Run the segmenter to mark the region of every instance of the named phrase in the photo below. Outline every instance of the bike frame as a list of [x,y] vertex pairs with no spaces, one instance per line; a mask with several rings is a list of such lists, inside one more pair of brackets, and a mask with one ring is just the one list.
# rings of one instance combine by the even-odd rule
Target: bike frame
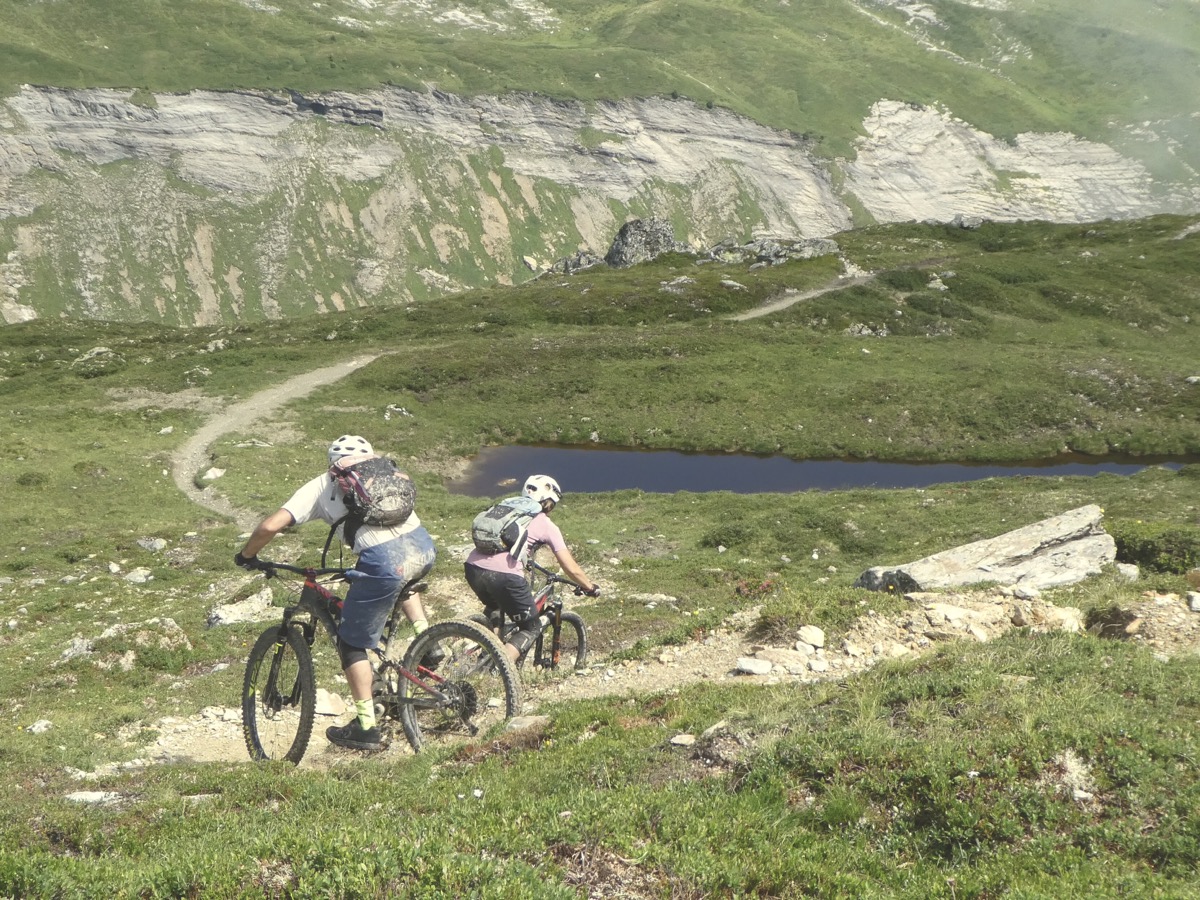
[[[526,576],[529,581],[538,615],[548,619],[544,627],[543,634],[549,633],[550,665],[556,669],[561,661],[564,602],[556,595],[556,585],[561,584],[570,585],[579,596],[583,594],[582,588],[572,580],[559,575],[531,560],[525,562]],[[511,632],[507,626],[517,627],[501,608],[490,608],[487,626],[502,642]],[[542,575],[546,581],[539,588],[534,582],[536,574]],[[531,644],[520,657],[522,661],[536,644]]]
[[529,559],[527,565],[531,582],[535,572],[546,577],[546,583],[534,594],[534,604],[540,615],[550,614],[550,625],[552,629],[551,648],[552,667],[558,668],[561,654],[561,632],[562,628],[561,615],[563,608],[563,601],[556,596],[556,585],[561,582],[577,587],[574,582],[562,577]]
[[[267,578],[277,577],[274,570],[278,569],[302,575],[304,579],[300,594],[301,602],[284,608],[280,630],[281,638],[289,628],[298,627],[310,649],[316,642],[318,622],[323,626],[336,652],[337,646],[337,623],[327,610],[312,602],[305,602],[307,591],[309,599],[314,594],[330,605],[340,609],[344,601],[316,579],[323,576],[331,576],[331,581],[347,581],[347,569],[324,567],[297,567],[282,563],[269,563],[264,565],[263,571]],[[391,697],[395,704],[434,708],[447,702],[447,698],[436,686],[445,683],[445,679],[423,667],[415,674],[403,666],[401,661],[392,659],[389,653],[397,624],[397,615],[404,600],[413,594],[423,592],[427,586],[424,582],[419,582],[400,591],[385,626],[383,647],[376,652],[380,660],[380,665],[373,665],[374,674],[378,675],[390,668],[429,696]],[[432,679],[432,683],[422,680],[420,674]],[[278,667],[278,660],[274,660],[273,667]]]

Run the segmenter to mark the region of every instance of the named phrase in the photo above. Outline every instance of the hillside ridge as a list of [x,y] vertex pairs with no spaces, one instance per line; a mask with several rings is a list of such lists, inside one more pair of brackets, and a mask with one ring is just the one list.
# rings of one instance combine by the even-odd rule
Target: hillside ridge
[[7,324],[55,315],[192,326],[423,301],[475,286],[518,283],[580,249],[601,254],[625,219],[651,214],[672,221],[679,239],[695,247],[751,236],[823,237],[863,223],[982,217],[997,221],[1085,222],[1200,210],[1200,185],[1158,183],[1143,166],[1109,147],[1065,134],[1022,134],[1011,144],[984,134],[943,109],[881,99],[866,118],[854,160],[820,159],[802,136],[763,126],[727,110],[662,97],[585,103],[525,94],[468,97],[398,89],[306,96],[255,91],[157,94],[151,104],[131,91],[27,87],[0,103],[0,241],[12,247],[0,265],[0,315]]

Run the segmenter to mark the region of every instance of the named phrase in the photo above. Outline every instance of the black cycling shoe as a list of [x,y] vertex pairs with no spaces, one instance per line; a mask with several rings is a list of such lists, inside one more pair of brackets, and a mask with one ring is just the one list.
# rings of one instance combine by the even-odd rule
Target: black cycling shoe
[[376,751],[384,749],[378,725],[365,730],[356,717],[349,724],[342,726],[332,726],[327,729],[326,735],[330,743],[343,747],[368,751]]
[[439,643],[424,654],[420,661],[419,665],[427,670],[432,671],[436,669],[446,657],[446,653]]

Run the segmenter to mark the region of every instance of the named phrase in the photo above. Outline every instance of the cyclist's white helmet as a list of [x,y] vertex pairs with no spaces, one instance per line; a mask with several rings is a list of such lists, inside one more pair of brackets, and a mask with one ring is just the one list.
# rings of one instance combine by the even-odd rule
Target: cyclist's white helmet
[[524,493],[539,502],[550,500],[556,504],[561,501],[562,491],[558,483],[552,477],[545,475],[530,475],[524,485]]
[[339,459],[348,456],[356,456],[374,453],[372,446],[365,438],[358,435],[344,435],[337,438],[328,448],[328,459],[331,466]]

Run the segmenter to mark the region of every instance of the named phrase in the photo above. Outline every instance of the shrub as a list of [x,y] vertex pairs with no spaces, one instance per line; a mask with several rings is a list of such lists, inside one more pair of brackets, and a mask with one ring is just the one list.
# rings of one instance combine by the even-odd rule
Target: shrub
[[929,272],[924,270],[906,268],[902,269],[885,271],[876,277],[879,282],[899,291],[919,291],[925,288],[929,283],[931,276]]
[[1160,572],[1183,573],[1200,565],[1200,527],[1134,520],[1108,522],[1107,529],[1116,542],[1117,560]]
[[965,304],[957,302],[948,297],[926,291],[922,291],[907,298],[907,302],[910,308],[943,318],[966,319],[972,319],[976,317],[970,307]]
[[700,547],[714,548],[720,546],[731,547],[740,546],[744,547],[755,538],[755,530],[746,524],[737,522],[727,522],[719,525],[702,536],[700,540]]

